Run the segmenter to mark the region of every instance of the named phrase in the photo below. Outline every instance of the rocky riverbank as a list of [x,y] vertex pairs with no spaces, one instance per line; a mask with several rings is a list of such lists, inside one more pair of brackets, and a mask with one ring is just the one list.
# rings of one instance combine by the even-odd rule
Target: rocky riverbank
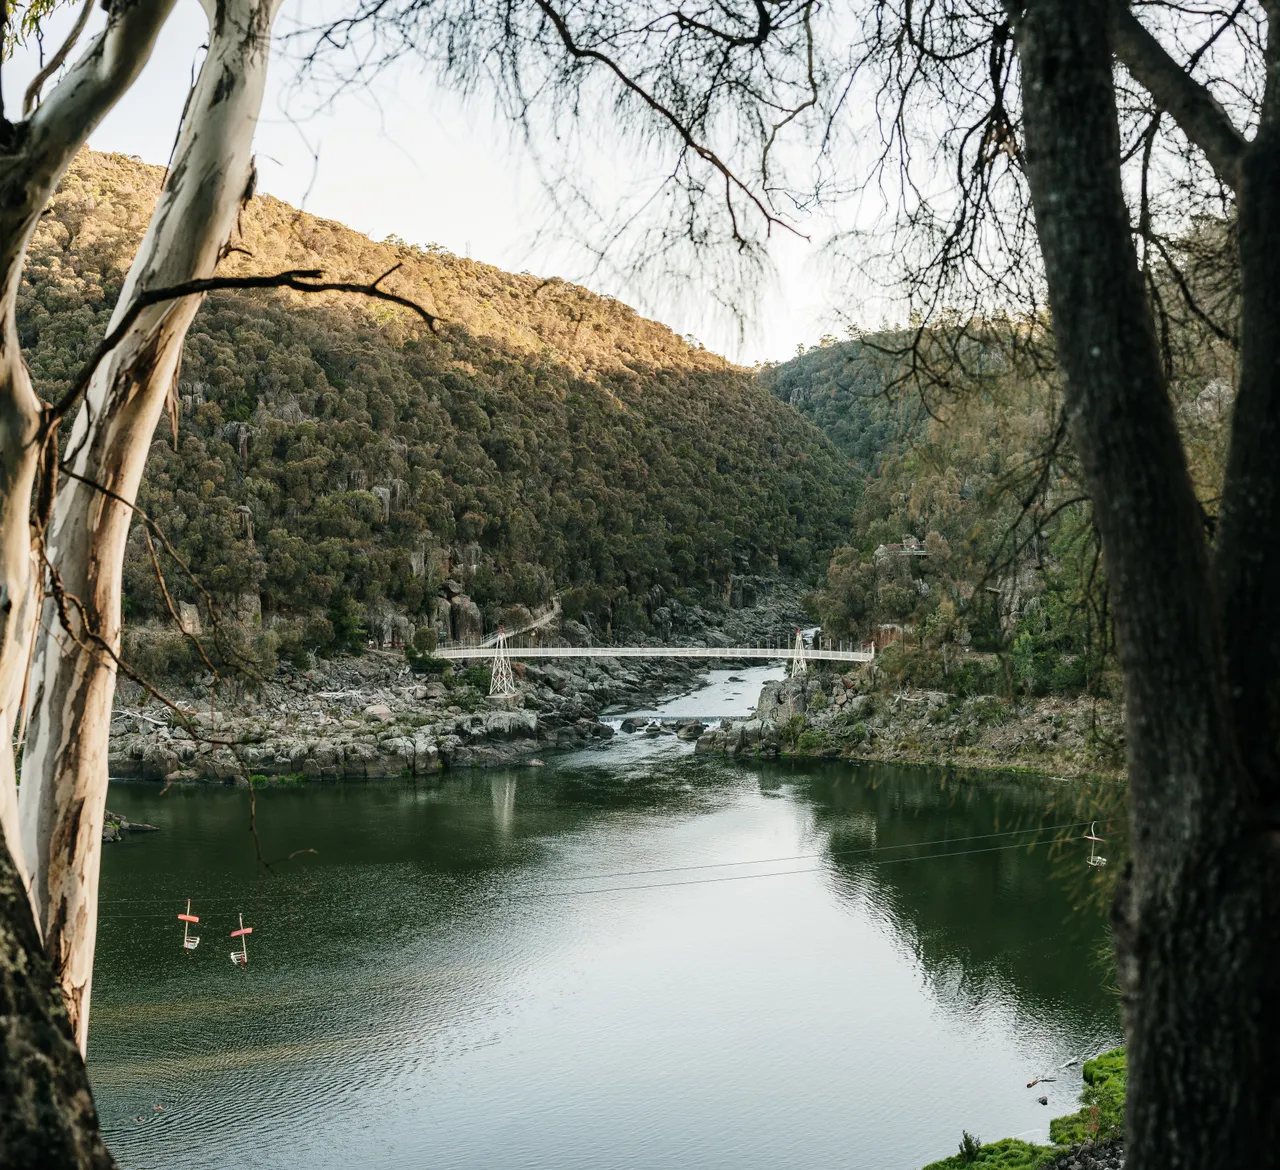
[[486,669],[415,675],[397,653],[372,651],[357,658],[339,660],[274,680],[224,711],[192,696],[180,701],[186,720],[154,702],[139,708],[122,695],[112,721],[111,775],[156,780],[246,782],[252,777],[360,778],[403,775],[428,776],[449,768],[523,763],[545,752],[572,748],[611,737],[614,729],[598,718],[604,710],[645,706],[694,686],[699,675],[683,662],[595,659],[522,666],[515,700],[488,700]]
[[840,758],[1006,769],[1023,768],[1053,774],[1118,776],[1123,766],[1124,732],[1120,705],[1083,696],[1075,699],[1053,697],[1012,701],[986,695],[965,697],[935,691],[880,692],[869,688],[869,679],[857,672],[843,675],[815,672],[800,677],[766,684],[753,718],[726,720],[698,738],[697,751],[737,756]]
[[[401,651],[372,650],[362,655],[318,662],[311,670],[278,670],[276,677],[229,704],[222,694],[211,694],[211,675],[165,691],[184,712],[180,717],[128,681],[120,682],[112,723],[110,774],[115,777],[172,781],[250,782],[253,777],[326,779],[432,775],[449,768],[525,764],[544,754],[608,739],[615,732],[600,716],[646,708],[694,688],[716,660],[574,659],[514,664],[518,694],[511,700],[488,699],[488,668],[411,670]],[[779,585],[754,607],[715,611],[689,606],[678,614],[685,632],[670,639],[676,644],[727,646],[777,637],[803,619],[795,589]],[[591,644],[592,632],[567,620],[557,634],[577,644]]]

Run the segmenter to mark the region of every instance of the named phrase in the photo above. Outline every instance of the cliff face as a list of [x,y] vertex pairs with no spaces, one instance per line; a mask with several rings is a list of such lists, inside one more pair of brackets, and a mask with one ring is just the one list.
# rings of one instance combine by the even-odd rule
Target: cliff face
[[[332,280],[367,282],[387,271],[386,288],[420,302],[441,319],[435,335],[404,309],[336,294],[230,293],[209,297],[190,332],[175,396],[176,425],[157,434],[140,499],[228,615],[279,629],[284,653],[328,652],[364,642],[370,629],[396,632],[442,620],[441,602],[464,593],[478,608],[466,620],[491,627],[514,605],[535,609],[559,591],[568,617],[603,629],[621,624],[646,629],[669,597],[686,604],[734,598],[735,582],[752,575],[814,577],[848,521],[854,491],[843,460],[819,432],[742,371],[619,303],[562,281],[508,273],[434,249],[371,239],[263,196],[245,208],[237,246],[221,270],[231,274],[318,267]],[[160,170],[126,158],[86,152],[71,169],[33,241],[19,321],[39,390],[56,395],[101,334],[163,178]],[[127,616],[137,623],[164,622],[165,606],[140,542],[126,568]],[[169,589],[207,622],[199,590],[173,572]]]

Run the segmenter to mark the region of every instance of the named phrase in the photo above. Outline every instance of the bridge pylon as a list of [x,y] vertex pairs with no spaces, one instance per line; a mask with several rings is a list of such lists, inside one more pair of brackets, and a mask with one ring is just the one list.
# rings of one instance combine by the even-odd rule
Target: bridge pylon
[[517,694],[509,656],[507,650],[505,630],[500,627],[493,651],[491,669],[491,684],[489,694],[491,698],[509,698]]
[[797,627],[791,667],[791,677],[796,677],[807,672],[807,653],[802,630]]

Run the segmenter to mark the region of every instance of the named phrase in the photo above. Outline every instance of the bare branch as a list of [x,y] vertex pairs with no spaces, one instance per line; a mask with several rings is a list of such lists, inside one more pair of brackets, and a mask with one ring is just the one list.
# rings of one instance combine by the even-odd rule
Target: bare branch
[[1191,76],[1141,23],[1124,2],[1116,2],[1112,9],[1112,48],[1137,82],[1148,90],[1159,106],[1169,113],[1188,138],[1202,150],[1219,179],[1234,191],[1238,187],[1240,162],[1249,143],[1209,90]]
[[[688,125],[650,91],[628,74],[614,58],[602,52],[578,44],[561,14],[546,0],[536,0],[537,5],[551,23],[568,53],[576,60],[589,60],[601,64],[612,73],[625,88],[636,96],[671,127],[684,145],[721,175],[728,191],[736,189],[754,206],[769,228],[780,226],[803,239],[808,237],[774,213],[759,195],[731,169],[715,151],[695,137]],[[744,243],[734,216],[731,199],[726,199],[729,212],[734,219],[733,236]],[[768,37],[768,26],[762,14],[761,37]],[[778,129],[800,113],[797,109]],[[765,151],[765,159],[773,143],[772,136]],[[754,38],[743,43],[755,43]]]

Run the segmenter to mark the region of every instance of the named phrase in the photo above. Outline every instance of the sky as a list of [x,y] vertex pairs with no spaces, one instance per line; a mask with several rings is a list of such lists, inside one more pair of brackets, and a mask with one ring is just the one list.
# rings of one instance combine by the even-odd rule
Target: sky
[[[368,90],[350,91],[318,104],[316,90],[298,92],[296,65],[277,54],[255,143],[260,189],[319,216],[338,221],[380,240],[392,234],[417,245],[431,243],[507,270],[562,276],[624,301],[710,348],[746,365],[792,357],[800,344],[813,345],[824,333],[839,333],[838,314],[848,306],[826,280],[819,245],[795,238],[778,237],[770,243],[775,276],[763,286],[744,333],[713,309],[695,282],[683,297],[637,287],[633,280],[597,269],[585,249],[566,242],[574,226],[558,222],[546,204],[542,183],[522,144],[513,142],[508,126],[479,98],[466,106],[407,63],[384,72]],[[92,148],[128,154],[161,166],[167,161],[207,24],[198,0],[180,0],[143,75],[90,138]],[[37,66],[30,51],[5,64],[3,83],[8,110],[20,105],[22,92]],[[70,9],[50,29],[45,44],[55,46],[70,21]],[[277,27],[287,27],[289,7],[299,11],[304,0],[293,0]]]

